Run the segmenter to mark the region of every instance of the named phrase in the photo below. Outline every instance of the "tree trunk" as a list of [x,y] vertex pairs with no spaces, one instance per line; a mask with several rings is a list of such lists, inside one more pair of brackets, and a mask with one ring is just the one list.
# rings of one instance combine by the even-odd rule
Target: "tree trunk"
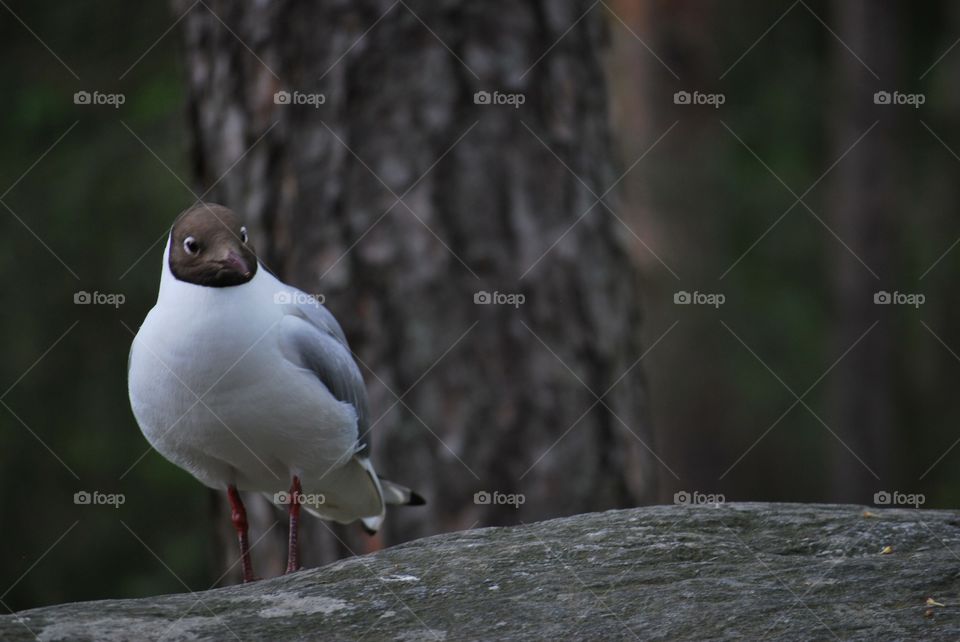
[[[846,247],[826,232],[825,240],[834,259],[835,289],[835,338],[831,360],[839,357],[867,333],[828,376],[831,383],[832,420],[827,420],[843,443],[835,446],[832,499],[838,501],[869,501],[873,494],[891,482],[891,451],[894,416],[893,362],[893,331],[887,311],[874,303],[874,292],[896,290],[898,283],[891,283],[896,196],[896,151],[892,133],[898,106],[873,104],[876,79],[845,47],[835,47],[838,74],[833,156],[838,159],[878,120],[877,124],[836,167],[833,174],[835,194],[829,223]],[[897,20],[895,5],[856,0],[835,5],[840,35],[879,77],[881,86],[890,91],[896,88]]]
[[[207,199],[227,204],[248,219],[260,257],[282,280],[322,296],[345,330],[367,380],[374,428],[369,438],[379,474],[421,491],[429,506],[390,512],[382,541],[388,544],[442,531],[523,522],[593,510],[634,505],[651,497],[654,470],[641,365],[639,276],[624,247],[627,232],[604,205],[593,205],[616,179],[608,129],[608,103],[600,57],[606,36],[603,9],[585,2],[543,0],[526,3],[327,1],[308,3],[237,3],[214,1],[196,7],[183,19],[195,172]],[[310,519],[304,563],[313,565],[370,545],[356,527],[330,529]],[[523,94],[523,105],[474,104],[477,91]],[[521,506],[475,503],[477,491],[524,494]],[[475,304],[478,292],[522,294],[522,305]],[[274,104],[279,90],[293,97],[323,94],[323,104]],[[282,522],[259,548],[282,548],[286,531]],[[255,527],[264,532],[274,517]]]

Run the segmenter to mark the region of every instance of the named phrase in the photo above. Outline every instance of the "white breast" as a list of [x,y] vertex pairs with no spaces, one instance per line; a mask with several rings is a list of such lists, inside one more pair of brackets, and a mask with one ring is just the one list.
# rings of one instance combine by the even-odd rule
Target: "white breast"
[[148,315],[134,341],[130,356],[129,389],[132,410],[145,436],[159,452],[209,486],[219,488],[235,483],[241,489],[274,492],[286,489],[292,474],[321,474],[350,458],[357,438],[356,416],[351,406],[338,402],[312,372],[297,367],[284,358],[279,348],[285,326],[283,306],[276,303],[275,293],[290,290],[260,266],[255,277],[247,284],[219,289],[179,282],[165,269],[158,302]]

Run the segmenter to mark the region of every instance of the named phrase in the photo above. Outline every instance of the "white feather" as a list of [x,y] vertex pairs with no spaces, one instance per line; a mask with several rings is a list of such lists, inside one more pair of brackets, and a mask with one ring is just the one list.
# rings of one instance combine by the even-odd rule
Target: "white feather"
[[157,304],[147,316],[134,341],[130,354],[129,393],[134,415],[148,441],[160,453],[210,487],[222,489],[232,484],[240,489],[274,494],[288,489],[293,475],[300,476],[304,494],[324,494],[333,502],[323,516],[345,522],[366,517],[381,517],[384,507],[378,482],[355,485],[360,478],[354,456],[358,438],[357,413],[353,405],[336,399],[314,372],[288,359],[289,333],[301,330],[302,320],[286,302],[303,294],[279,281],[260,265],[250,282],[232,287],[205,287],[177,280],[168,268],[169,245],[168,241]]

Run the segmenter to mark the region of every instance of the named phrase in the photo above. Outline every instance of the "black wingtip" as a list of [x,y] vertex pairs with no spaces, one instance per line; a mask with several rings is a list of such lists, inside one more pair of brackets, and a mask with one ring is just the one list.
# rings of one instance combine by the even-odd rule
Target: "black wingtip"
[[378,531],[374,529],[371,529],[361,522],[361,526],[368,536],[372,537],[376,535]]
[[407,505],[414,506],[425,505],[426,501],[424,497],[413,491],[410,491],[410,498],[407,502]]

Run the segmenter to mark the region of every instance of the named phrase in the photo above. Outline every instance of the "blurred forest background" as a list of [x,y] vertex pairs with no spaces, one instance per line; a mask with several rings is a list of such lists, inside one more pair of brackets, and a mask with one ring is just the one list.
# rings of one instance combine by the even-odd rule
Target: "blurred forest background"
[[[954,508],[960,495],[954,387],[960,384],[960,312],[949,280],[960,264],[959,122],[960,6],[946,2],[632,2],[559,2],[537,22],[538,42],[509,50],[513,70],[531,68],[531,102],[475,114],[485,137],[517,141],[497,149],[504,163],[541,145],[520,121],[548,142],[555,88],[574,113],[608,115],[613,169],[586,177],[597,196],[626,171],[609,198],[611,210],[596,206],[569,235],[616,234],[642,278],[625,269],[615,285],[629,291],[608,315],[631,324],[642,309],[642,344],[626,349],[610,372],[621,372],[645,354],[617,403],[636,395],[636,430],[648,439],[657,461],[640,452],[608,461],[624,484],[599,497],[551,493],[553,477],[515,479],[544,451],[538,441],[503,470],[488,469],[445,492],[446,477],[424,490],[435,501],[426,518],[410,512],[395,523],[422,523],[389,539],[653,501],[672,502],[676,492],[722,493],[728,501],[872,502],[876,492],[923,493],[926,508]],[[247,53],[252,68],[279,42],[278,69],[309,73],[298,49],[268,27],[289,24],[292,43],[310,42],[310,24],[258,21],[216,3],[134,5],[110,0],[85,4],[6,2],[0,8],[2,119],[0,206],[4,354],[0,370],[0,603],[10,610],[74,600],[208,589],[225,568],[219,497],[148,449],[131,415],[126,396],[126,359],[133,333],[155,300],[165,232],[173,218],[236,162],[237,174],[206,197],[254,214],[279,273],[297,283],[325,288],[355,347],[379,366],[397,358],[354,314],[361,300],[339,310],[336,295],[354,282],[324,285],[302,275],[319,241],[297,227],[295,200],[282,202],[283,221],[265,220],[243,182],[277,157],[297,167],[360,166],[325,134],[313,156],[289,158],[280,142],[299,136],[296,117],[265,134],[263,151],[245,155],[252,142],[249,124],[203,120],[222,94],[203,95],[203,74],[232,88],[222,111],[256,91],[216,62]],[[325,60],[363,60],[377,51],[350,45],[368,30],[371,41],[419,29],[415,49],[442,57],[471,12],[459,2],[327,4],[349,31],[330,41]],[[412,416],[445,401],[414,395],[378,425],[374,457],[386,473],[405,468],[380,446],[385,439],[438,455],[438,467],[454,465]],[[412,371],[384,375],[401,395],[466,327],[444,328],[444,310],[464,306],[441,289],[436,300],[411,299],[431,316],[422,333],[431,350]],[[409,185],[457,138],[453,135],[419,155],[416,137],[396,139],[393,159],[416,158],[415,168],[374,165],[390,181]],[[522,513],[475,511],[472,491],[527,492],[539,499]],[[544,251],[594,201],[575,194],[548,231],[524,230]],[[484,367],[468,338],[442,362],[441,380]],[[578,380],[547,352],[536,352],[535,365],[557,390],[576,390]],[[577,316],[581,309],[562,299],[546,311],[535,290],[525,292],[535,307],[513,311],[510,328],[527,315]],[[606,140],[573,136],[559,157],[605,158]],[[75,505],[73,493],[83,490],[124,494],[121,507]],[[123,94],[121,106],[74,104],[73,94],[81,90]],[[80,290],[123,294],[122,306],[74,304]],[[880,291],[924,295],[921,306],[874,304]],[[877,91],[923,95],[923,105],[874,104]],[[568,190],[574,179],[558,164],[557,180],[530,185],[531,193]],[[680,292],[724,295],[721,306],[675,304]],[[573,363],[597,337],[552,345]],[[394,402],[367,371],[375,416]],[[723,95],[722,105],[676,104],[675,94]],[[522,332],[500,346],[526,354],[540,344]],[[499,380],[488,377],[482,391],[468,386],[461,394],[497,398]],[[367,227],[337,220],[346,247]],[[431,119],[394,122],[393,127],[429,132]],[[575,75],[589,69],[592,53],[602,53],[602,72],[590,78]],[[415,283],[425,286],[446,279],[449,262]],[[418,92],[430,85],[414,81],[428,66],[409,65],[406,74]],[[485,10],[509,20],[513,5],[504,1]],[[320,69],[304,85],[331,92]],[[577,482],[575,462],[550,473]],[[492,18],[478,36],[500,43]],[[637,446],[627,438],[610,446],[619,454]],[[521,399],[523,381],[510,380],[509,394]],[[367,192],[373,185],[358,180],[342,188]],[[419,224],[407,216],[388,231]],[[542,429],[559,438],[567,423]],[[227,125],[247,131],[231,142]],[[593,396],[571,398],[586,411]],[[550,64],[567,59],[572,76]],[[597,394],[617,378],[603,374]],[[456,440],[450,450],[473,462]]]

